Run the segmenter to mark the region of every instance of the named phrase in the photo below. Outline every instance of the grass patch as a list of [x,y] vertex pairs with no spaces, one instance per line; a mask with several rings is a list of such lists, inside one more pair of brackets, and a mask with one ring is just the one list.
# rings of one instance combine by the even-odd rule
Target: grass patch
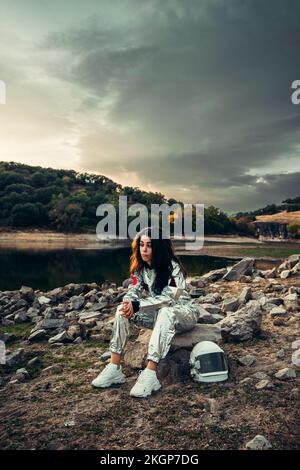
[[108,344],[99,342],[94,340],[88,340],[81,345],[84,348],[92,348],[101,349],[107,350],[108,348]]
[[235,248],[235,255],[243,257],[247,256],[256,257],[264,257],[281,258],[285,258],[293,254],[299,254],[299,248],[292,248],[281,246],[283,247],[275,247],[258,246],[254,247],[246,247],[243,249]]
[[20,323],[18,324],[11,325],[9,326],[5,326],[1,325],[0,328],[0,334],[8,333],[14,335],[14,339],[7,341],[7,343],[27,339],[28,336],[33,327],[33,323]]

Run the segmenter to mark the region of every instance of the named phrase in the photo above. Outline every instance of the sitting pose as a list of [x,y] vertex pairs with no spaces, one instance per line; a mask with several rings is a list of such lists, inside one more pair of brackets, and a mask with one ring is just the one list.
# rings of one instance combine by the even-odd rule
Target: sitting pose
[[157,363],[167,355],[174,335],[192,329],[198,321],[199,313],[196,306],[186,290],[186,280],[187,272],[174,252],[171,240],[162,238],[161,229],[159,233],[159,238],[151,238],[151,228],[147,227],[139,232],[132,242],[132,251],[130,267],[132,282],[121,304],[117,307],[110,346],[111,356],[110,362],[97,377],[93,380],[92,385],[96,387],[108,387],[114,384],[124,383],[126,379],[122,371],[121,357],[129,336],[131,322],[144,327],[153,329],[148,348],[147,366],[140,374],[129,395],[136,397],[147,397],[162,387],[156,374]]

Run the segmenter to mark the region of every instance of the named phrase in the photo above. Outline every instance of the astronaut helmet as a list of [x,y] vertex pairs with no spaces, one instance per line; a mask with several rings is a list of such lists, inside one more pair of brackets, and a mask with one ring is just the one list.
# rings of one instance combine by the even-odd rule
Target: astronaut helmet
[[219,382],[228,379],[228,364],[224,352],[218,345],[211,341],[201,341],[195,345],[191,353],[189,362],[191,367],[190,373],[192,378],[197,382]]

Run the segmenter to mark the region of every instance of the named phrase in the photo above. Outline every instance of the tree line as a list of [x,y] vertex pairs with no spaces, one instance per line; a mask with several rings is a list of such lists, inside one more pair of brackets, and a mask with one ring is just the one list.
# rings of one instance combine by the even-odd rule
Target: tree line
[[[183,207],[182,203],[173,199],[168,199],[160,192],[146,192],[137,187],[123,186],[102,175],[34,166],[13,162],[0,162],[0,228],[37,228],[67,232],[95,231],[99,219],[96,215],[96,209],[100,204],[107,203],[113,204],[118,217],[119,195],[127,196],[128,206],[135,203],[143,204],[150,210],[151,204],[170,204],[178,203]],[[234,217],[230,217],[219,209],[211,205],[204,208],[205,228],[205,234],[254,234],[254,230],[247,220],[238,220]]]

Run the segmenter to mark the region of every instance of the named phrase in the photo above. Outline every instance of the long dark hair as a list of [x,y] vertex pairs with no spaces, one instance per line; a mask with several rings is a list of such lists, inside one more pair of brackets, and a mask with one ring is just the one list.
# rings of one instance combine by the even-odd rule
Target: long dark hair
[[142,258],[140,252],[140,241],[142,236],[145,235],[151,239],[152,253],[152,257],[151,266],[156,270],[156,275],[153,289],[156,294],[160,294],[163,288],[167,285],[173,269],[172,264],[172,259],[179,264],[185,279],[188,275],[187,271],[180,260],[175,253],[171,239],[163,237],[163,232],[159,226],[159,238],[152,238],[152,227],[146,227],[137,234],[133,240],[131,245],[132,249],[132,254],[130,258],[130,266],[129,271],[132,278],[135,271],[141,271],[143,267],[147,266],[147,264]]

